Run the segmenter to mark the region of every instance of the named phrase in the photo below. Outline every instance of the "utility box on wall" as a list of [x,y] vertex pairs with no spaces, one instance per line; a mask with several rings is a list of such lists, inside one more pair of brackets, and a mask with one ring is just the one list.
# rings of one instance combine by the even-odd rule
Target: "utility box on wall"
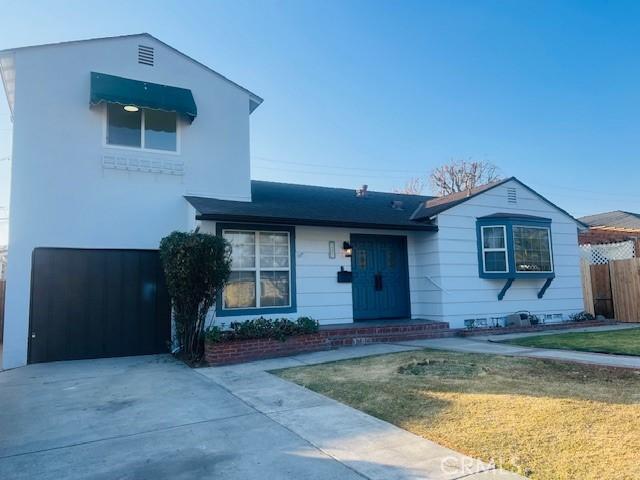
[[351,283],[352,281],[352,272],[350,271],[345,271],[343,266],[342,268],[341,266],[341,270],[337,272],[337,282],[340,283]]

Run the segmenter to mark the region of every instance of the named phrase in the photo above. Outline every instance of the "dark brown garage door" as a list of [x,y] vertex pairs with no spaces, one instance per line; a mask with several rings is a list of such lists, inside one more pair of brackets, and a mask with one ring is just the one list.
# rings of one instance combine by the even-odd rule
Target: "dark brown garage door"
[[157,250],[104,250],[36,248],[33,255],[30,323],[29,361],[33,363],[50,361],[151,354],[167,351],[170,334],[170,303]]

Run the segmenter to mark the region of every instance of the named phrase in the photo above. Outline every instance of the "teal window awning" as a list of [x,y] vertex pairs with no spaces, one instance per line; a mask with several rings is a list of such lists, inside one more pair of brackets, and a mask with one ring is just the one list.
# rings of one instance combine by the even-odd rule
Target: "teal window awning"
[[166,111],[175,112],[184,116],[191,122],[197,117],[197,108],[191,90],[182,88],[135,80],[101,73],[91,72],[91,87],[90,102],[92,106],[101,103],[115,103],[123,105],[134,105],[138,107]]

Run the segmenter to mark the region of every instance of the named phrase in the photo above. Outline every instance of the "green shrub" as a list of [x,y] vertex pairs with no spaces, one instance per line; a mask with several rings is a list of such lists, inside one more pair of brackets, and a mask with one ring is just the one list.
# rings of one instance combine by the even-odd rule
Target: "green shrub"
[[310,317],[299,317],[296,322],[301,333],[316,333],[319,328],[319,323],[315,320]]
[[205,336],[208,341],[216,343],[226,341],[256,339],[273,339],[284,341],[291,336],[315,333],[319,331],[319,325],[317,321],[309,317],[300,317],[295,322],[286,318],[270,319],[260,317],[255,319],[239,322],[231,322],[228,330],[224,330],[218,326],[211,326],[206,329]]
[[187,361],[196,362],[201,359],[204,349],[204,324],[207,313],[214,303],[218,292],[223,288],[230,274],[231,255],[229,243],[221,237],[195,232],[174,232],[160,241],[160,257],[163,265],[168,291],[171,297],[176,330],[176,336],[181,351]]

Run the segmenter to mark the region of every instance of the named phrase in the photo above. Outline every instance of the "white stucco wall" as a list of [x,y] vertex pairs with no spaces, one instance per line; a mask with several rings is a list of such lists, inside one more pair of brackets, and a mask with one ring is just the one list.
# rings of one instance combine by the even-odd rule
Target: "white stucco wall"
[[[160,238],[173,230],[186,230],[194,225],[194,213],[182,196],[186,194],[241,200],[250,200],[249,121],[249,94],[151,38],[129,37],[19,50],[15,52],[16,87],[14,112],[9,249],[3,365],[8,368],[26,364],[31,254],[35,247],[131,248],[157,248]],[[90,71],[192,89],[199,115],[192,124],[181,123],[181,154],[149,153],[103,146],[104,124],[104,107],[89,108]],[[184,162],[184,176],[102,169],[102,157],[108,153],[140,159],[178,159]],[[138,44],[155,47],[155,67],[137,64]]]
[[[582,311],[583,307],[576,222],[517,183],[512,181],[490,190],[438,215],[437,252],[439,271],[434,278],[442,288],[439,294],[442,300],[441,311],[433,311],[428,318],[448,321],[452,327],[464,327],[464,319],[499,317],[521,310],[527,310],[537,314],[569,314]],[[556,277],[541,300],[536,297],[545,280],[516,279],[502,301],[497,301],[497,295],[505,284],[505,280],[480,279],[478,272],[476,218],[500,212],[532,215],[551,219],[551,230],[553,246],[553,258]],[[507,188],[515,188],[517,192],[517,204],[507,203]]]

